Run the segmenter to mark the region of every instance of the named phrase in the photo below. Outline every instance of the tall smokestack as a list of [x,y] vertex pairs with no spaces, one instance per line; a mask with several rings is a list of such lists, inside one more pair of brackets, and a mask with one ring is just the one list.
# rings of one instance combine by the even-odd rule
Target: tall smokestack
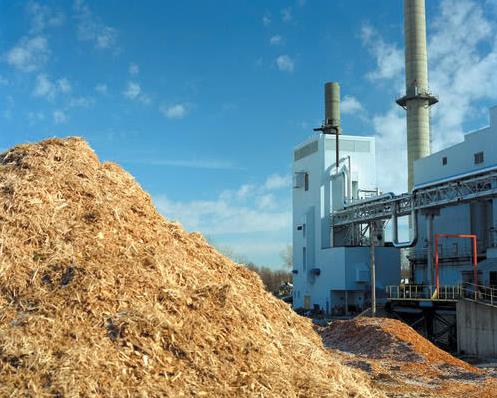
[[404,0],[405,59],[406,87],[406,94],[396,102],[407,110],[407,140],[408,162],[408,190],[412,192],[413,184],[413,165],[415,160],[425,157],[431,153],[430,142],[430,132],[429,107],[439,101],[429,93],[426,38],[425,0]]
[[325,124],[333,128],[340,129],[340,87],[339,83],[335,82],[329,82],[325,84]]

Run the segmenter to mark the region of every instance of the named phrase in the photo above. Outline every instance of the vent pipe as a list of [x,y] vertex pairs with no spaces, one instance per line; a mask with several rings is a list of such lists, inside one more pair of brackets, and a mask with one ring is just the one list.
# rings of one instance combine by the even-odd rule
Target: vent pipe
[[331,128],[338,130],[340,129],[340,87],[339,83],[335,82],[330,82],[325,84],[325,125],[327,125]]
[[427,156],[431,153],[430,142],[430,134],[429,107],[439,101],[429,92],[426,34],[425,0],[404,0],[405,59],[406,94],[396,102],[407,111],[407,140],[408,162],[408,191],[411,192],[413,187],[413,169],[414,161]]

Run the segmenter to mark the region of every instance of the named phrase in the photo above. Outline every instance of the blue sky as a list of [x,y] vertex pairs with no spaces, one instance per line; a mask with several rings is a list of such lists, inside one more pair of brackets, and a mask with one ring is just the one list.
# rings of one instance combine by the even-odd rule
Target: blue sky
[[[53,136],[79,135],[87,138],[102,160],[113,160],[127,169],[152,196],[164,216],[180,221],[188,230],[200,230],[219,246],[229,247],[236,253],[259,264],[277,268],[282,263],[279,254],[291,240],[291,200],[290,173],[292,148],[309,136],[322,119],[322,86],[325,81],[340,81],[342,88],[342,125],[347,133],[377,136],[380,189],[399,192],[405,189],[405,124],[403,111],[393,103],[403,88],[402,2],[397,0],[218,1],[214,2],[190,1],[61,1],[31,2],[0,0],[0,149]],[[488,124],[487,107],[497,104],[497,0],[427,0],[431,88],[441,99],[432,113],[434,150],[460,141],[464,132]]]

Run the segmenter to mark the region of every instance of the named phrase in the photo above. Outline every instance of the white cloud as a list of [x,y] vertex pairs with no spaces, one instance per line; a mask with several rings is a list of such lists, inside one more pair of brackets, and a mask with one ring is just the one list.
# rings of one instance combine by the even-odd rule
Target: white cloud
[[372,80],[399,78],[404,69],[404,55],[403,50],[399,49],[396,45],[385,42],[383,39],[373,27],[369,25],[363,25],[361,32],[361,36],[363,44],[366,47],[376,60],[377,65],[375,70],[367,74],[367,77]]
[[262,21],[263,25],[267,27],[268,26],[271,24],[271,19],[269,15],[265,15],[262,17]]
[[55,11],[48,6],[30,0],[26,7],[26,11],[31,20],[31,27],[30,32],[36,34],[41,32],[50,27],[57,27],[62,25],[65,21],[65,15],[59,11]]
[[57,81],[57,85],[59,90],[63,93],[67,93],[71,91],[71,86],[69,82],[66,78],[62,78]]
[[292,15],[292,11],[291,7],[289,7],[282,9],[281,12],[282,21],[287,23],[292,21],[293,17]]
[[55,81],[51,81],[47,74],[39,74],[36,79],[36,83],[33,92],[33,96],[38,97],[44,98],[48,100],[52,100],[60,93],[66,94],[71,92],[71,86],[69,82],[66,78],[62,78]]
[[168,106],[163,106],[160,108],[160,112],[166,117],[170,119],[180,119],[184,118],[187,114],[188,113],[188,109],[186,105],[184,104],[174,104],[176,105]]
[[184,202],[171,200],[165,196],[158,196],[155,200],[158,208],[167,218],[181,222],[189,230],[196,230],[208,235],[234,235],[264,232],[286,231],[290,226],[291,218],[289,199],[278,200],[262,186],[258,187],[251,184],[244,184],[239,189],[222,191],[215,200],[197,200]]
[[133,100],[139,101],[146,105],[150,104],[151,100],[149,96],[144,93],[139,83],[131,81],[127,84],[125,91],[124,89],[123,93],[124,97],[128,99]]
[[126,88],[123,93],[124,96],[129,99],[137,99],[141,92],[141,87],[138,83],[134,82],[128,82],[128,84]]
[[59,124],[66,123],[68,119],[66,115],[63,111],[59,110],[57,110],[53,112],[53,120],[55,124]]
[[280,35],[273,35],[270,39],[269,41],[270,45],[279,45],[283,43],[283,37]]
[[75,15],[78,22],[77,27],[77,34],[80,41],[92,41],[97,49],[107,49],[114,48],[117,44],[117,39],[118,33],[115,28],[105,25],[98,17],[94,16],[88,5],[86,4],[84,0],[76,0],[74,4]]
[[364,108],[362,104],[360,103],[358,99],[352,96],[346,95],[342,100],[340,104],[340,109],[343,114],[359,114],[363,112],[364,112]]
[[272,174],[266,180],[265,184],[265,188],[268,190],[274,190],[284,188],[289,188],[291,184],[291,177],[290,175],[286,175]]
[[27,114],[30,125],[32,125],[36,123],[36,122],[40,122],[44,120],[45,120],[45,116],[44,112],[40,111],[36,111],[38,112],[28,112],[28,114]]
[[168,166],[186,168],[208,169],[215,170],[240,170],[240,167],[229,161],[221,159],[214,159],[196,158],[196,157],[185,159],[172,159],[162,156],[159,158],[150,154],[146,154],[137,158],[136,156],[131,159],[122,159],[121,162],[143,164],[153,166]]
[[132,62],[129,66],[128,70],[130,75],[135,75],[139,74],[140,70],[139,66],[137,64],[133,63]]
[[25,37],[20,40],[17,45],[8,51],[5,56],[7,63],[21,71],[26,72],[31,72],[36,70],[42,66],[47,60],[50,52],[46,38],[42,36],[36,36],[32,37]]
[[95,91],[102,95],[104,95],[108,93],[108,86],[106,84],[100,83],[95,86]]
[[71,108],[88,108],[94,105],[95,101],[96,100],[92,97],[86,97],[80,96],[82,97],[74,97],[69,100],[68,107]]
[[282,56],[278,56],[276,60],[276,64],[278,68],[280,71],[293,72],[294,68],[294,62],[292,58],[291,58],[287,55],[280,55]]
[[[477,101],[497,99],[497,40],[497,22],[485,16],[484,4],[471,0],[444,0],[439,3],[437,14],[432,23],[431,34],[428,38],[430,67],[430,79],[432,91],[439,96],[440,102],[431,108],[432,146],[435,151],[463,140],[464,122],[478,114]],[[407,171],[406,156],[406,131],[405,112],[393,104],[386,113],[375,115],[372,119],[377,136],[378,168],[378,180],[381,190],[403,192],[406,188]],[[373,28],[365,27],[363,31],[363,44],[376,49],[370,53],[376,58],[377,68],[367,77],[377,80],[404,82],[403,68],[399,64],[404,58],[395,45],[386,43]],[[379,42],[375,48],[373,42]],[[392,96],[398,93],[393,91]]]

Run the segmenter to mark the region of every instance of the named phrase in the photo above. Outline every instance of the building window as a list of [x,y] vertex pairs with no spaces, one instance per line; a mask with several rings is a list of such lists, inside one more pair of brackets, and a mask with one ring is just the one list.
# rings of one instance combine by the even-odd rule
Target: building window
[[447,165],[447,158],[445,155],[442,159],[442,163],[444,166]]
[[474,154],[474,162],[475,164],[479,164],[484,162],[484,154],[483,152],[479,152]]
[[307,173],[305,173],[304,178],[304,190],[307,191],[309,190],[309,174]]

